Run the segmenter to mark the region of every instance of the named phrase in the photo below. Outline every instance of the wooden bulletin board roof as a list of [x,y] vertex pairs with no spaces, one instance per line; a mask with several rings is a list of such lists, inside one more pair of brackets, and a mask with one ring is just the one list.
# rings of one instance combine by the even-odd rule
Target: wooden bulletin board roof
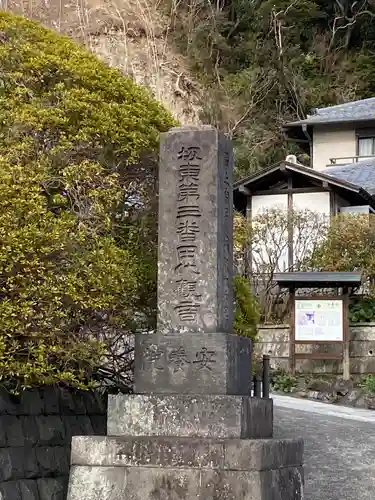
[[361,273],[355,272],[286,272],[282,273],[276,273],[274,276],[273,281],[282,288],[315,288],[338,287],[350,287],[359,286],[361,283]]

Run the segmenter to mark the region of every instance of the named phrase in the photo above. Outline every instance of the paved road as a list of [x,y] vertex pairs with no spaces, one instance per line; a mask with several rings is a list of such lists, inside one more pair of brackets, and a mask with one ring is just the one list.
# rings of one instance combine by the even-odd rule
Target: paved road
[[305,442],[305,500],[375,500],[375,412],[340,407],[282,396],[273,396],[275,405],[274,432],[275,438],[303,437]]

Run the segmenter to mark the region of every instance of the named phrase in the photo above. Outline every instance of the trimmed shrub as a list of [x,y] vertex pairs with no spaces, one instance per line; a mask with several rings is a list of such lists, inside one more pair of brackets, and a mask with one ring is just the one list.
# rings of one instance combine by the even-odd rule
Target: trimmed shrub
[[15,390],[37,385],[58,383],[86,389],[109,348],[106,339],[96,333],[114,327],[130,332],[134,327],[135,312],[142,312],[145,289],[152,281],[155,266],[150,255],[152,234],[143,229],[154,225],[146,222],[151,201],[155,198],[156,156],[159,134],[175,124],[167,111],[138,86],[67,38],[32,22],[5,12],[0,12],[0,264],[0,381]]

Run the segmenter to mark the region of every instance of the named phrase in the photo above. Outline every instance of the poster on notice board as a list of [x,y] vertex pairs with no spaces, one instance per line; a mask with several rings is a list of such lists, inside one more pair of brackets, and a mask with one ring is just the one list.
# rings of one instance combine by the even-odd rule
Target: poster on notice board
[[310,341],[312,342],[321,341],[325,342],[330,341],[343,341],[343,301],[336,299],[321,299],[301,300],[295,299],[295,341]]

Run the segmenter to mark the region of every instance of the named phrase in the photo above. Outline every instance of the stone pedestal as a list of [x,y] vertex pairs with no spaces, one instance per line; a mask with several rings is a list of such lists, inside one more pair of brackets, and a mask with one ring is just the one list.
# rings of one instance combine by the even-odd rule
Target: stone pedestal
[[220,333],[188,334],[181,335],[140,335],[136,337],[135,352],[135,382],[134,391],[138,394],[162,393],[173,394],[221,394],[250,395],[251,351],[251,343],[249,339],[231,334]]
[[137,335],[135,351],[135,396],[110,396],[108,407],[108,436],[104,438],[74,438],[72,444],[72,464],[68,500],[302,500],[303,477],[302,462],[303,445],[300,441],[272,440],[273,420],[272,399],[250,398],[251,360],[251,340],[233,335],[233,272],[232,268],[233,198],[232,174],[233,156],[231,144],[212,127],[173,129],[162,136],[159,182],[158,325],[156,334]]
[[112,436],[142,436],[159,437],[163,436],[176,437],[231,438],[271,438],[273,433],[273,407],[271,399],[253,398],[246,396],[177,395],[141,395],[121,396],[109,396],[108,405],[108,422],[107,435]]
[[303,471],[302,464],[303,445],[302,441],[286,440],[259,440],[155,437],[74,437],[72,444],[72,468],[68,496],[68,500],[243,500],[302,500]]

